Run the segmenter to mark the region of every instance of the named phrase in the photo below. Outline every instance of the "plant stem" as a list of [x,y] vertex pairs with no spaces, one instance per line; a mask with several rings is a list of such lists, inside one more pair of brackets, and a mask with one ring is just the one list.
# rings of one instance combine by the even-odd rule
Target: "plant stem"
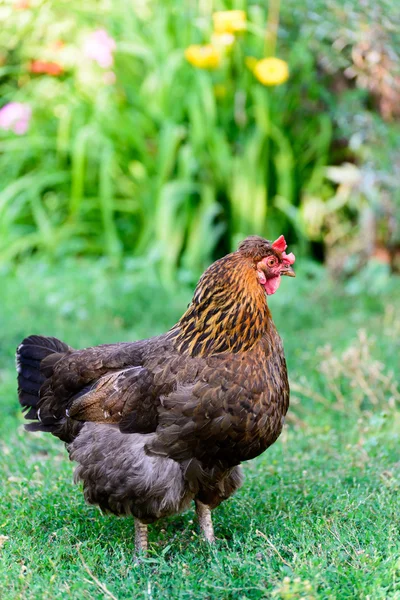
[[280,0],[270,0],[269,5],[268,15],[266,27],[265,40],[264,50],[265,56],[274,56],[276,51],[276,46],[277,36],[279,24]]

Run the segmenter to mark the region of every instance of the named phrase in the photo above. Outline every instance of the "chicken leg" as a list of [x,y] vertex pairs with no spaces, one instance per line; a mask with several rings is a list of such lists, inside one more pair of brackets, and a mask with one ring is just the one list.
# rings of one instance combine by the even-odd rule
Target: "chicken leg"
[[146,524],[141,522],[139,519],[135,518],[134,520],[135,524],[135,549],[137,554],[146,553],[148,548],[148,528]]
[[215,543],[215,538],[210,508],[198,500],[195,500],[196,507],[196,511],[199,521],[200,527],[204,536],[205,540],[211,544]]

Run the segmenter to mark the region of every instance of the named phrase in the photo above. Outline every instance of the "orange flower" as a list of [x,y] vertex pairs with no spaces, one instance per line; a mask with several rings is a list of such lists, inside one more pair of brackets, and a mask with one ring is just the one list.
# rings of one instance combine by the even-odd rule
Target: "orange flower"
[[65,42],[61,39],[57,39],[50,44],[50,48],[55,51],[59,51],[65,47]]
[[58,76],[62,74],[64,70],[62,66],[57,63],[53,62],[49,62],[38,60],[32,60],[30,64],[29,71],[35,74],[45,74],[53,76]]
[[30,8],[30,0],[17,0],[14,4],[14,8],[18,10],[25,10]]

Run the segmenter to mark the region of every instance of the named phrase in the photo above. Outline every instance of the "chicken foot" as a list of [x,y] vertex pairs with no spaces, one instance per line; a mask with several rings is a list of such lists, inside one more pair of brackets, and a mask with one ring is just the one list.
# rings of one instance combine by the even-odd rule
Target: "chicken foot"
[[134,520],[135,524],[135,549],[137,554],[146,553],[148,548],[148,528],[146,524],[141,522],[139,519],[135,518]]
[[206,541],[212,544],[215,542],[215,538],[210,508],[198,500],[195,500],[196,508],[196,512],[198,517],[201,530]]

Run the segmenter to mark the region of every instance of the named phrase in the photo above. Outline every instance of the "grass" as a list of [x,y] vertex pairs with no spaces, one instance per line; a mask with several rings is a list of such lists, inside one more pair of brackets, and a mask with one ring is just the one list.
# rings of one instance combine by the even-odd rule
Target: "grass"
[[218,542],[212,549],[200,540],[193,510],[150,526],[150,553],[139,563],[134,560],[133,520],[101,515],[97,509],[85,505],[80,489],[72,484],[73,465],[69,462],[62,444],[49,436],[24,433],[16,398],[13,350],[24,335],[34,332],[59,336],[75,346],[134,339],[163,331],[177,320],[191,296],[188,288],[165,292],[150,275],[138,274],[132,265],[122,273],[113,273],[105,262],[69,261],[61,268],[33,261],[0,274],[3,291],[0,324],[1,481],[0,526],[1,554],[0,575],[2,600],[71,598],[226,599],[368,598],[373,599],[400,599],[399,482],[400,419],[395,406],[398,395],[393,373],[398,366],[400,323],[394,307],[399,304],[400,288],[397,280],[388,281],[380,290],[359,290],[352,296],[337,284],[329,283],[323,271],[310,266],[294,280],[284,281],[278,293],[270,301],[274,318],[284,340],[292,384],[292,406],[287,425],[279,441],[262,456],[245,465],[246,482],[242,489],[213,513]]

